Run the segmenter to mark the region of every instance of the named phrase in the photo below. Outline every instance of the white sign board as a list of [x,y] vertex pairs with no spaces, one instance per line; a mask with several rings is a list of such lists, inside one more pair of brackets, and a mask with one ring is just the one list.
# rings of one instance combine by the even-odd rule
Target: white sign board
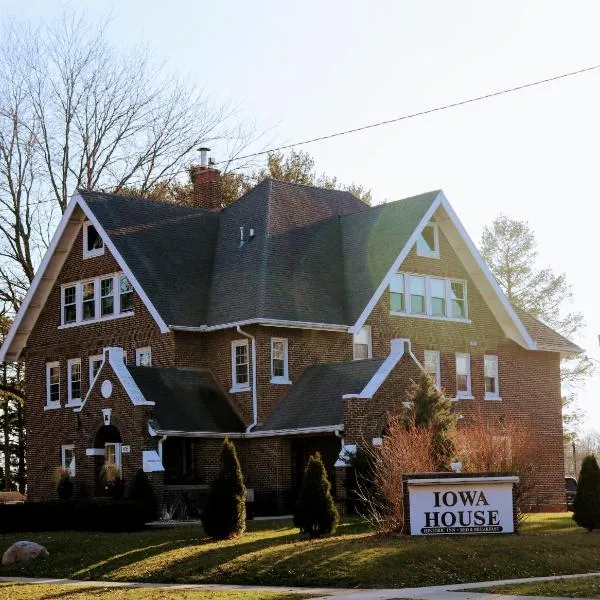
[[121,452],[124,453],[130,453],[131,449],[130,450],[130,445],[122,445],[121,448]]
[[407,479],[410,511],[410,535],[484,534],[489,533],[514,533],[513,485],[519,481],[517,477],[462,477],[458,478],[417,479]]
[[144,450],[143,453],[143,472],[151,472],[164,471],[161,459],[157,451],[151,450]]

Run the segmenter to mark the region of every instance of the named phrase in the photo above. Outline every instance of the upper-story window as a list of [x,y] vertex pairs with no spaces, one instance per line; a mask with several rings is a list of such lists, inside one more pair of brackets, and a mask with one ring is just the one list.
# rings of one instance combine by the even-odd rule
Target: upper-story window
[[466,353],[456,353],[456,388],[457,390],[456,395],[457,399],[462,398],[472,399],[471,378],[471,368],[470,355]]
[[103,355],[95,355],[89,357],[89,385],[91,389],[91,387],[103,363],[104,358]]
[[149,367],[152,365],[151,352],[151,347],[145,347],[141,348],[136,348],[136,366],[140,366]]
[[485,399],[492,400],[500,400],[498,368],[498,357],[494,355],[484,355],[484,369],[485,391]]
[[290,383],[288,365],[288,340],[284,338],[271,338],[271,383]]
[[424,355],[424,368],[426,372],[430,375],[435,384],[438,389],[441,388],[441,378],[440,355],[440,351],[425,350]]
[[46,364],[46,408],[60,408],[60,362],[51,362]]
[[121,316],[126,316],[133,313],[133,287],[125,275],[121,273],[98,277],[94,279],[71,283],[61,286],[61,326],[67,326],[109,319]]
[[424,227],[422,232],[417,241],[417,255],[419,256],[431,258],[440,258],[439,245],[439,233],[438,224],[434,222],[431,222]]
[[239,391],[246,391],[250,389],[249,378],[249,347],[247,338],[242,340],[236,340],[232,342],[231,350],[232,356],[232,392]]
[[463,321],[468,319],[467,286],[466,281],[404,273],[397,273],[390,282],[390,310],[392,314]]
[[371,358],[372,354],[371,337],[371,328],[368,326],[364,326],[360,331],[353,336],[353,356],[354,360],[359,360]]
[[93,224],[89,222],[85,222],[83,228],[83,258],[89,258],[99,256],[104,254],[104,242]]
[[67,365],[67,384],[68,382],[67,406],[72,405],[78,405],[81,403],[82,395],[82,382],[81,359],[77,358],[68,360]]

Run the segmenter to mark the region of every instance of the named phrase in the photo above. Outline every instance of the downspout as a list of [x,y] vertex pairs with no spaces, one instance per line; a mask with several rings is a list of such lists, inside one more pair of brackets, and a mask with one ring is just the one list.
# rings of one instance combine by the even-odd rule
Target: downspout
[[158,454],[161,461],[161,465],[162,465],[164,470],[163,455],[163,442],[166,441],[166,440],[168,436],[167,435],[163,435],[161,439],[158,442]]
[[256,371],[257,371],[256,364],[256,341],[254,336],[243,331],[239,325],[235,327],[240,334],[250,339],[252,343],[252,384],[253,406],[253,422],[247,427],[246,432],[247,433],[251,432],[253,428],[257,426],[258,420],[257,394]]

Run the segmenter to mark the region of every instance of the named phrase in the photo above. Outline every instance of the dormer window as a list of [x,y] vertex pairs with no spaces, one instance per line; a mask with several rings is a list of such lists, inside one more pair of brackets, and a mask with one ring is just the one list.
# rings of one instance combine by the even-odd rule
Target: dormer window
[[104,255],[104,242],[93,224],[89,222],[85,222],[83,228],[83,258],[89,258]]
[[437,223],[431,222],[424,227],[422,232],[417,241],[417,255],[419,256],[431,258],[440,258],[439,247],[439,232]]

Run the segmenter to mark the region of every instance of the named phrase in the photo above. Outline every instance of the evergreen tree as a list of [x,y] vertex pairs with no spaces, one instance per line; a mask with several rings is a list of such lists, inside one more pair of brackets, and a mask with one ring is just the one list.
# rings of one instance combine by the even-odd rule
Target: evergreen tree
[[336,528],[339,518],[337,510],[331,494],[331,486],[323,463],[319,452],[310,457],[304,476],[302,488],[299,497],[294,518],[294,525],[299,528],[301,532],[313,538],[332,533]]
[[147,510],[146,521],[152,521],[156,519],[158,515],[158,503],[154,491],[146,474],[142,469],[137,469],[129,495],[129,500],[136,501],[143,503]]
[[210,537],[217,539],[223,539],[232,538],[242,534],[245,530],[246,522],[246,488],[243,482],[243,478],[235,447],[226,437],[223,442],[219,460],[219,471],[211,486],[210,493],[203,511],[201,517],[205,533]]
[[600,528],[600,468],[596,459],[593,455],[588,455],[583,460],[579,478],[578,485],[573,507],[573,518],[578,525],[585,528],[589,531]]
[[413,381],[407,393],[407,401],[411,403],[411,408],[407,413],[405,419],[405,426],[409,429],[413,427],[431,427],[433,431],[433,461],[439,471],[449,471],[455,452],[455,446],[452,434],[456,427],[457,417],[452,411],[452,402],[435,385],[430,375],[423,371],[417,381]]

